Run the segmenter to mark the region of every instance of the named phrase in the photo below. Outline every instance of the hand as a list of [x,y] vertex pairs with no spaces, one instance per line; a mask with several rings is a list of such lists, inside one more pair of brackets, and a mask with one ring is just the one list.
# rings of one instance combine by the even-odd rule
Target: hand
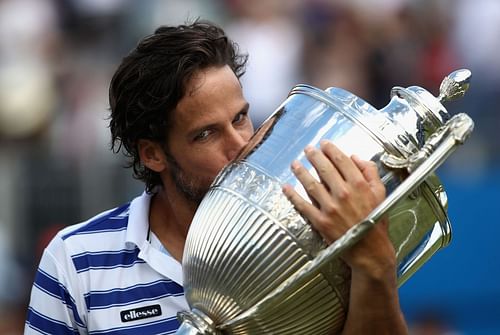
[[[385,188],[379,177],[376,165],[370,161],[363,161],[355,156],[349,158],[332,143],[328,141],[321,141],[320,150],[310,147],[305,148],[306,156],[317,172],[320,180],[315,179],[297,160],[292,163],[292,170],[305,189],[313,204],[305,200],[289,185],[284,186],[283,191],[299,212],[305,216],[322,236],[327,243],[331,243],[344,234],[347,230],[367,217],[370,212],[385,199]],[[395,252],[387,231],[387,220],[376,224],[366,236],[355,245],[344,253],[342,257],[351,268],[352,272],[359,272],[374,278],[383,278],[388,271],[395,271],[396,263]]]
[[[321,181],[316,180],[299,162],[292,162],[292,170],[305,189],[313,204],[306,201],[289,185],[284,185],[283,192],[299,211],[306,217],[328,243],[332,243],[354,225],[365,219],[368,215],[385,197],[385,188],[379,177],[376,165],[372,162],[363,161],[354,156],[349,158],[330,142],[322,141],[320,150],[309,147],[305,149],[306,156],[316,170]],[[342,334],[408,334],[408,329],[399,305],[396,272],[396,255],[388,234],[386,219],[375,225],[362,239],[344,253],[342,257],[351,269],[351,284],[348,313]]]

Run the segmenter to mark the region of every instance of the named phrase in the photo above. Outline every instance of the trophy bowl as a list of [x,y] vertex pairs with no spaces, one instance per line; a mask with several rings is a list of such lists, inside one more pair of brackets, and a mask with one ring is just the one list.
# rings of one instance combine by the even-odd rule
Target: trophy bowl
[[[434,172],[457,146],[463,143],[473,128],[472,120],[464,113],[451,117],[441,103],[463,95],[468,88],[470,75],[469,70],[457,70],[443,80],[438,98],[418,86],[392,88],[390,104],[379,110],[353,94],[338,88],[319,89],[305,85],[294,86],[288,97],[262,125],[236,159],[221,171],[197,210],[189,231],[182,260],[185,295],[191,310],[178,314],[182,324],[176,334],[334,334],[342,330],[349,302],[350,269],[339,257],[340,252],[353,245],[384,215],[389,216],[389,235],[397,253],[399,286],[403,283],[438,250],[450,242],[451,228],[447,213],[447,197],[442,184]],[[303,149],[308,145],[319,147],[320,140],[330,140],[348,155],[355,154],[365,160],[373,160],[378,166],[380,176],[387,190],[387,199],[368,216],[329,247],[282,193],[282,185],[290,183],[303,198],[311,200],[289,167],[293,160],[299,160],[314,176],[318,176],[304,154]]]

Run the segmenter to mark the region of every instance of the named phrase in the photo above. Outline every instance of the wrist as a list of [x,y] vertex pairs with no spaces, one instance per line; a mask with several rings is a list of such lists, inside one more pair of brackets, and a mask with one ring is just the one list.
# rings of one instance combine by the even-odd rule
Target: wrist
[[344,260],[350,267],[353,275],[363,276],[369,279],[378,280],[387,280],[389,276],[396,276],[397,266],[397,261],[396,252],[392,243],[384,227],[374,227],[372,231],[368,233],[368,236],[361,240],[343,255]]
[[360,259],[356,259],[356,261],[352,261],[348,263],[351,269],[351,273],[353,277],[362,277],[375,282],[378,281],[385,281],[396,278],[397,266],[397,260],[395,255],[388,254],[382,257],[368,257]]

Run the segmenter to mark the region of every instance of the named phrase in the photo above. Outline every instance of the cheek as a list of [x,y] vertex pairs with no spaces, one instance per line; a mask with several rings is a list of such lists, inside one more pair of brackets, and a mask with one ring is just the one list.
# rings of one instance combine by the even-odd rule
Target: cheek
[[245,135],[245,139],[247,143],[248,143],[250,139],[253,135],[254,134],[253,129],[252,127],[252,129],[248,131]]
[[252,136],[253,136],[254,132],[253,124],[249,121],[248,125],[245,129],[246,142],[247,140],[247,143]]
[[220,150],[218,151],[213,151],[209,152],[205,151],[201,152],[198,152],[195,158],[188,161],[187,164],[187,168],[194,174],[209,178],[214,178],[227,163],[228,163],[223,155]]

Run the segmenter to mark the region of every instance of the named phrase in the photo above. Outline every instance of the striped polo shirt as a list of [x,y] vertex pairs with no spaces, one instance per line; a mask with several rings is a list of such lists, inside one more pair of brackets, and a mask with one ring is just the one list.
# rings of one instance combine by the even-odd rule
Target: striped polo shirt
[[181,264],[172,257],[151,244],[148,239],[149,223],[148,219],[151,195],[144,193],[128,204],[105,212],[85,222],[65,228],[58,233],[44,251],[34,282],[25,327],[25,334],[174,334],[179,325],[176,315],[178,311],[189,309],[183,293]]

